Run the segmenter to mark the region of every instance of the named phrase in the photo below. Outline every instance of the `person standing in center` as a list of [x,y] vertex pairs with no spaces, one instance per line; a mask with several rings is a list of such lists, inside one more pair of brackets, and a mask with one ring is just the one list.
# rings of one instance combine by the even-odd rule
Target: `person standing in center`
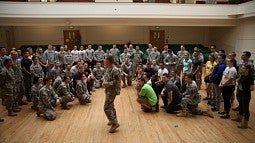
[[119,126],[120,126],[117,119],[116,111],[114,107],[114,102],[116,95],[120,95],[121,85],[121,77],[120,72],[117,67],[114,66],[114,57],[110,55],[106,57],[105,62],[106,67],[106,71],[104,76],[103,87],[105,87],[105,94],[106,94],[104,106],[104,111],[109,121],[108,125],[111,125],[111,127],[109,131],[110,133],[114,133]]

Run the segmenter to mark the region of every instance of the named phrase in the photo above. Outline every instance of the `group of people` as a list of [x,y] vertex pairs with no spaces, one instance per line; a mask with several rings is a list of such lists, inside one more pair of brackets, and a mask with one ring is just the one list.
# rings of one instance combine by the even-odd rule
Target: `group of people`
[[[105,99],[104,110],[111,126],[109,132],[113,134],[119,125],[114,104],[115,97],[120,94],[122,81],[122,89],[132,85],[133,81],[136,81],[135,89],[137,90],[137,100],[144,112],[159,111],[159,97],[162,98],[164,105],[160,107],[165,109],[167,113],[174,113],[178,112],[177,117],[185,117],[191,114],[208,116],[213,117],[211,110],[199,110],[198,105],[201,100],[201,96],[198,91],[200,90],[202,82],[202,70],[204,58],[202,53],[196,46],[192,54],[185,50],[185,45],[181,45],[179,50],[176,54],[166,44],[161,54],[156,47],[149,43],[145,54],[141,51],[138,45],[133,48],[133,44],[125,44],[123,54],[114,44],[111,49],[104,51],[100,44],[95,52],[90,44],[86,48],[74,46],[73,50],[69,50],[67,46],[61,46],[58,52],[52,45],[48,45],[48,49],[44,51],[40,48],[37,48],[35,54],[31,48],[29,48],[21,54],[20,50],[12,49],[9,56],[3,47],[0,52],[0,74],[1,81],[5,81],[0,85],[2,102],[8,112],[8,116],[17,116],[16,112],[20,112],[20,106],[29,104],[27,102],[32,102],[31,108],[36,111],[37,116],[42,116],[48,120],[56,120],[55,107],[60,104],[62,109],[70,109],[68,103],[78,98],[80,104],[84,105],[91,102],[91,97],[92,93],[96,88],[105,87],[106,98]],[[216,46],[212,44],[209,59],[205,65],[204,80],[206,87],[207,97],[203,100],[208,100],[208,105],[212,105],[212,111],[218,111],[222,118],[230,118],[229,114],[232,102],[234,98],[234,90],[237,88],[236,96],[239,103],[239,113],[237,118],[232,120],[240,122],[242,121],[241,128],[248,128],[249,115],[249,104],[253,88],[254,66],[249,60],[251,53],[246,50],[242,56],[242,63],[237,66],[234,52],[230,52],[227,59],[223,49],[216,52]],[[224,100],[224,111],[220,111],[220,104],[222,97]],[[24,94],[27,101],[22,100]],[[143,59],[146,53],[148,59]],[[142,61],[146,61],[145,65]],[[236,87],[236,80],[238,84]]]

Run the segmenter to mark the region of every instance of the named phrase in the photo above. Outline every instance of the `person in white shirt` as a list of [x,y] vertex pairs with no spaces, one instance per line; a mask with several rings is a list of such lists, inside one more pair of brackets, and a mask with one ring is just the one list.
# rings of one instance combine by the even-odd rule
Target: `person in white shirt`
[[223,73],[222,79],[219,86],[221,89],[222,94],[224,101],[224,111],[222,112],[218,112],[222,115],[219,117],[223,118],[227,118],[226,119],[230,117],[229,112],[230,112],[231,104],[231,96],[233,93],[235,89],[236,80],[237,74],[237,72],[234,66],[234,60],[232,59],[227,59],[227,66]]
[[160,63],[159,66],[158,75],[159,81],[161,81],[163,76],[163,74],[169,74],[169,71],[165,68],[164,63]]

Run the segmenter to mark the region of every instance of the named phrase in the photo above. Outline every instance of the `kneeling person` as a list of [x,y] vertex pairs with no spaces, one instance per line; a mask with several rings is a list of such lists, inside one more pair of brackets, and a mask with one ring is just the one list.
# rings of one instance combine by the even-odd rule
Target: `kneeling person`
[[165,101],[163,102],[168,104],[163,106],[165,106],[165,108],[166,112],[169,113],[174,113],[172,112],[177,111],[181,109],[180,103],[181,103],[182,96],[179,89],[178,88],[170,79],[170,78],[169,74],[165,74],[167,73],[163,74],[162,79],[162,80],[165,84],[165,86],[163,90],[165,90],[166,91],[160,94],[163,95],[165,93],[165,96],[161,96],[163,97],[161,98]]
[[86,75],[84,74],[82,74],[82,76],[81,80],[78,81],[76,88],[77,96],[81,105],[85,105],[87,103],[91,103],[91,98],[90,100],[91,95],[90,97],[87,87]]
[[153,89],[149,84],[145,83],[145,79],[143,78],[139,78],[138,81],[139,86],[142,87],[139,93],[137,100],[138,103],[140,103],[142,108],[144,112],[147,112],[152,111],[152,108],[155,107],[156,104],[158,100],[156,94]]
[[[52,79],[50,78],[46,78],[46,85],[42,87],[39,91],[39,103],[38,108],[37,115],[39,118],[41,114],[43,114],[45,119],[49,120],[51,121],[56,119],[56,115],[55,111],[54,106],[59,103],[58,95],[56,94],[51,86],[52,82]],[[53,101],[57,101],[55,103],[51,102]]]
[[57,94],[61,97],[61,105],[62,109],[66,109],[68,110],[71,108],[66,104],[69,102],[73,101],[74,99],[74,95],[71,93],[69,84],[70,82],[70,77],[65,76],[63,79],[63,81],[59,86],[57,90]]

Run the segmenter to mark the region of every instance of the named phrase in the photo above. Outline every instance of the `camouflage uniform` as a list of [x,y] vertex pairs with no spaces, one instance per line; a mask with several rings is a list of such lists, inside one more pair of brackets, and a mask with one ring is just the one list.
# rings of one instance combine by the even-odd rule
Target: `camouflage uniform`
[[41,65],[39,63],[35,65],[33,62],[32,65],[30,67],[30,71],[32,75],[31,79],[31,83],[33,83],[34,77],[39,77],[44,78],[44,74],[43,69]]
[[57,89],[57,93],[61,98],[61,106],[62,108],[66,108],[67,107],[67,103],[73,101],[73,94],[71,93],[69,84],[65,82],[62,82]]
[[72,55],[75,62],[79,61],[79,51],[77,50],[72,50],[71,52],[71,56]]
[[103,50],[96,50],[94,53],[94,59],[96,62],[100,62],[103,67],[104,64],[104,54],[105,54]]
[[65,62],[64,58],[65,56],[66,54],[67,56],[67,52],[65,51],[59,51],[58,55],[57,53],[57,58],[60,63],[61,63],[62,67],[60,68],[64,68]]
[[53,87],[53,88],[56,93],[59,86],[62,82],[62,80],[61,76],[56,76],[58,77],[54,80]]
[[38,84],[40,85],[34,84],[31,88],[31,93],[33,104],[31,108],[36,109],[34,110],[38,110],[39,100],[39,93],[40,89],[43,87],[43,84]]
[[128,53],[122,53],[120,56],[120,63],[122,64],[125,60],[127,57],[130,61],[131,58],[131,55]]
[[110,53],[113,55],[114,59],[114,63],[117,65],[119,65],[119,57],[120,53],[119,49],[115,48],[111,48],[113,49],[110,49]]
[[61,71],[60,67],[56,68],[57,67],[54,67],[51,69],[50,70],[48,73],[48,77],[52,77],[54,80],[60,75]]
[[[153,50],[153,48],[147,48],[146,52],[149,59],[149,57],[150,54]],[[147,60],[148,60],[148,59],[147,59]]]
[[15,88],[16,88],[14,96],[18,96],[16,97],[16,101],[17,103],[21,102],[24,94],[24,90],[23,75],[21,65],[21,64],[20,60],[17,60],[13,61],[13,68],[15,76]]
[[12,113],[15,105],[14,106],[15,100],[15,96],[14,98],[15,90],[15,76],[14,72],[12,68],[8,69],[5,67],[3,67],[1,72],[0,74],[0,78],[2,82],[1,87],[1,95],[4,97],[2,97],[4,100],[5,106],[6,104],[6,109],[8,110],[8,114]]
[[118,122],[115,108],[114,107],[114,102],[116,95],[120,95],[121,85],[121,80],[120,73],[117,67],[112,67],[114,68],[109,69],[111,68],[106,69],[105,76],[104,74],[105,92],[106,95],[105,100],[104,107],[104,111],[109,121],[113,124],[118,124]]
[[171,71],[175,70],[176,68],[176,66],[178,62],[178,57],[174,54],[168,54],[164,61],[164,65],[165,63],[167,70],[168,70],[170,75]]
[[91,101],[90,97],[91,97],[89,94],[87,87],[87,85],[86,81],[83,81],[79,80],[76,87],[77,97],[78,98],[81,105],[85,105],[86,103],[90,103]]
[[86,60],[85,55],[86,55],[86,51],[84,50],[80,51],[82,50],[79,51],[79,56],[80,60],[86,61],[84,60]]
[[44,57],[46,61],[48,61],[49,66],[48,69],[50,69],[54,66],[55,62],[56,60],[57,62],[57,56],[54,50],[46,50],[44,53],[43,57]]
[[189,109],[193,114],[197,114],[197,112],[198,102],[199,104],[201,100],[201,96],[198,92],[197,86],[195,82],[196,81],[192,81],[192,83],[191,84],[187,84],[186,87],[186,92],[183,93],[184,97],[182,99],[181,104],[182,110],[187,111],[188,109],[189,107]]
[[3,62],[5,61],[6,58],[7,60],[8,56],[4,55],[5,56],[0,56],[0,73],[3,67],[4,68]]
[[[122,71],[121,78],[124,84],[125,86],[126,84],[126,79],[127,77],[127,85],[130,86],[132,85],[132,64],[130,61],[129,64],[127,64],[123,63],[121,67]],[[126,78],[125,74],[129,75],[127,76]]]
[[163,62],[167,56],[168,54],[168,50],[163,50],[161,53],[161,58],[160,62]]
[[39,90],[39,103],[38,107],[37,116],[40,116],[40,114],[43,114],[45,119],[50,120],[51,120],[51,121],[56,119],[56,115],[55,110],[54,108],[56,104],[56,100],[58,99],[58,96],[54,91],[52,87],[48,87],[44,86]]
[[73,65],[74,61],[74,59],[73,55],[66,54],[68,55],[65,55],[64,59],[64,63],[67,65],[68,64]]
[[128,51],[129,55],[133,55],[133,53],[137,52],[135,51],[137,50],[133,49],[128,48]]
[[148,62],[150,62],[150,63],[154,60],[156,60],[158,62],[160,58],[160,53],[157,51],[153,51],[155,50],[151,51],[148,57]]
[[136,74],[137,66],[140,64],[138,63],[142,63],[144,54],[143,52],[139,50],[140,51],[136,51],[132,54],[134,55],[131,55],[132,59],[132,63],[133,63],[132,67],[133,77],[135,77],[137,73]]
[[103,67],[97,68],[97,67],[93,69],[93,74],[95,78],[96,82],[95,80],[95,88],[97,88],[101,87],[102,81],[103,83],[103,78],[105,70]]

